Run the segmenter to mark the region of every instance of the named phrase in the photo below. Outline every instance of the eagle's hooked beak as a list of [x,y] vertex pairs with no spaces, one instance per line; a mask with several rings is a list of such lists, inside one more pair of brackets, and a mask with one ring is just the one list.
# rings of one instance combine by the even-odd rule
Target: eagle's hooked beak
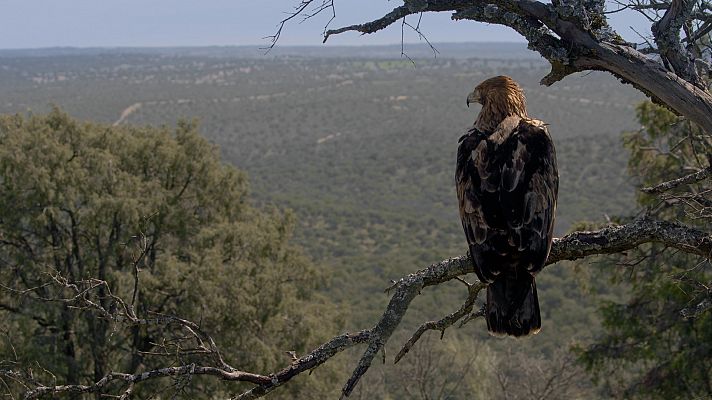
[[469,105],[472,103],[478,103],[480,102],[480,98],[479,94],[477,90],[475,90],[468,95],[467,100],[467,106],[469,109]]

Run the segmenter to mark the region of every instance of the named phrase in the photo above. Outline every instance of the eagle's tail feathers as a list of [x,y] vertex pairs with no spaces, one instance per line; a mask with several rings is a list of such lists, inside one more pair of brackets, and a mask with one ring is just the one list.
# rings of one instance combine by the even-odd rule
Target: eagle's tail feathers
[[502,277],[489,284],[487,288],[487,298],[486,317],[489,333],[497,336],[508,335],[517,337],[531,335],[538,333],[541,326],[541,320],[536,287],[534,277],[528,274],[516,278]]

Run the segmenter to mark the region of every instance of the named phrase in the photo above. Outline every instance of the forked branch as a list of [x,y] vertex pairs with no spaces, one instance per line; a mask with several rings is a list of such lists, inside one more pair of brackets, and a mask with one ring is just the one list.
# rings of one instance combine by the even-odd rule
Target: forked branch
[[462,306],[456,311],[437,321],[429,321],[424,323],[418,328],[407,342],[403,346],[394,359],[394,364],[398,363],[412,348],[426,331],[431,330],[437,330],[441,332],[441,337],[442,340],[445,330],[464,317],[467,317],[461,325],[468,321],[484,315],[484,312],[481,310],[473,314],[472,310],[479,293],[486,285],[478,281],[472,285],[464,281],[468,289],[468,297]]

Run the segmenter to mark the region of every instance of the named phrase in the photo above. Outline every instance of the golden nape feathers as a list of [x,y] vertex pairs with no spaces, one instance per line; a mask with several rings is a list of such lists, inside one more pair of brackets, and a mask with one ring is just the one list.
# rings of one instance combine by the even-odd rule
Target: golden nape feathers
[[475,102],[482,104],[482,108],[475,122],[475,128],[485,132],[491,132],[506,118],[510,116],[516,116],[527,119],[526,102],[523,90],[514,80],[507,76],[498,76],[488,79],[482,82],[468,95],[467,104]]

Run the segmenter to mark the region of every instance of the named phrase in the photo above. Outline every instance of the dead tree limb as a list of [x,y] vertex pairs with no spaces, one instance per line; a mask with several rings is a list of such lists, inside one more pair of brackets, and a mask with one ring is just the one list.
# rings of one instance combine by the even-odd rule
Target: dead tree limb
[[[178,367],[173,367],[163,368],[137,374],[109,373],[98,381],[91,385],[76,385],[42,386],[37,387],[25,393],[24,398],[26,400],[36,399],[45,395],[54,395],[66,393],[93,393],[100,392],[106,386],[113,381],[123,381],[129,384],[133,384],[152,379],[171,376],[190,375],[211,375],[227,381],[241,381],[259,384],[270,382],[271,378],[266,376],[239,371],[228,371],[214,367],[200,366],[192,364]],[[9,376],[12,371],[0,371],[0,376],[5,375]]]
[[712,166],[711,166],[696,172],[670,181],[664,182],[652,187],[647,187],[640,189],[644,192],[650,194],[659,194],[677,187],[681,185],[692,184],[707,179],[712,176]]
[[694,63],[693,59],[689,57],[680,39],[680,30],[692,13],[695,6],[695,1],[691,0],[672,0],[663,17],[652,25],[652,30],[659,52],[672,67],[676,74],[695,84],[700,82]]

